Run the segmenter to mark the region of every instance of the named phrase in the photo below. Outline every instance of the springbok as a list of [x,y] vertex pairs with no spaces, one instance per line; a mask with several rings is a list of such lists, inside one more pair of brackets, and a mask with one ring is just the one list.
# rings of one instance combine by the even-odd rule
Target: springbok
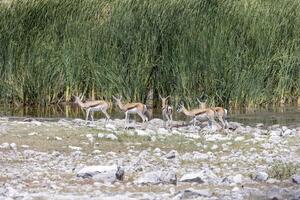
[[[210,107],[210,109],[212,109],[215,113],[215,117],[221,122],[222,126],[222,128],[227,128],[228,126],[228,124],[227,119],[226,121],[228,111],[222,107]],[[207,100],[203,102],[201,101],[197,98],[198,104],[199,102],[199,107],[200,109],[204,109],[207,108]]]
[[199,109],[187,110],[182,103],[181,105],[180,103],[178,110],[177,108],[177,112],[183,112],[185,115],[193,118],[193,126],[195,127],[197,119],[202,118],[205,116],[208,120],[208,125],[211,129],[212,127],[212,123],[215,122],[214,116],[215,118],[215,113],[212,109],[208,108],[203,109],[197,108]]
[[94,119],[93,115],[95,111],[100,111],[106,116],[106,120],[107,122],[110,118],[110,117],[107,112],[108,108],[109,110],[110,105],[109,103],[103,100],[101,100],[87,101],[83,103],[79,97],[75,96],[75,101],[73,102],[83,109],[86,110],[86,123],[88,120],[88,118],[91,113],[91,118],[93,122],[94,120]]
[[161,108],[162,110],[163,120],[167,119],[166,125],[168,126],[172,126],[172,122],[173,120],[172,118],[173,110],[172,106],[168,105],[167,100],[170,96],[164,97],[163,98],[160,94],[159,96],[162,102],[162,108]]
[[124,106],[121,101],[122,97],[121,95],[119,98],[112,96],[118,106],[125,114],[125,128],[127,128],[127,121],[129,124],[129,114],[138,114],[141,118],[143,122],[143,123],[148,122],[147,111],[147,106],[144,104],[139,102],[133,103],[126,103]]

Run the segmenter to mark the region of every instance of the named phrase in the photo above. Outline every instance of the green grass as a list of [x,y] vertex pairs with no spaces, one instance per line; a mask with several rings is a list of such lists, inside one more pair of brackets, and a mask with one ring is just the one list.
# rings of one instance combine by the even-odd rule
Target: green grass
[[92,0],[88,1],[78,0],[67,1],[55,0],[29,0],[25,1],[13,0],[8,3],[0,3],[0,99],[7,103],[20,102],[26,104],[39,104],[44,105],[70,100],[72,94],[82,94],[90,98],[94,97],[110,99],[112,94],[122,94],[127,99],[145,101],[148,93],[152,90],[157,103],[159,92],[163,95],[171,94],[173,103],[183,100],[192,107],[196,105],[195,97],[208,97],[210,104],[238,106],[248,106],[276,104],[283,99],[288,103],[297,102],[300,95],[300,12],[300,2],[296,0],[281,1],[277,0],[228,1],[222,0],[126,0]]

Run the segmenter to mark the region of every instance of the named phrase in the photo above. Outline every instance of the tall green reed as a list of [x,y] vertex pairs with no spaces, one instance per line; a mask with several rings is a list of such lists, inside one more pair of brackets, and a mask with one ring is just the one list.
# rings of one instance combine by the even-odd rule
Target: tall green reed
[[299,1],[294,0],[278,1],[270,0],[238,1],[216,0],[212,1],[202,0],[126,0],[93,0],[89,1],[79,0],[66,1],[56,0],[29,0],[25,1],[14,0],[0,4],[0,98],[6,102],[22,102],[28,104],[47,104],[70,100],[72,94],[83,94],[88,97],[93,97],[109,99],[114,94],[121,94],[128,99],[144,101],[149,90],[153,90],[155,99],[158,99],[158,94],[171,94],[175,102],[184,101],[191,106],[196,106],[195,98],[205,96],[211,104],[217,105],[248,106],[276,104],[283,100],[289,103],[296,102],[300,92],[300,26]]

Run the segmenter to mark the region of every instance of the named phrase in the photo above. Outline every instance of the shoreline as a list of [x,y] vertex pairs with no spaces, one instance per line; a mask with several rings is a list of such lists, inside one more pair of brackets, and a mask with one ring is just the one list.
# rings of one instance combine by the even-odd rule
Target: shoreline
[[[159,119],[151,119],[147,129],[142,131],[140,122],[136,122],[137,129],[124,130],[124,120],[113,120],[104,127],[104,120],[99,120],[92,124],[86,126],[84,120],[78,119],[68,120],[62,119],[57,122],[31,120],[19,121],[13,121],[6,118],[0,118],[0,162],[2,166],[0,170],[0,197],[11,199],[16,198],[39,199],[46,199],[50,197],[56,199],[80,199],[84,198],[95,199],[186,199],[194,198],[207,199],[254,199],[274,197],[288,199],[298,198],[300,194],[298,179],[300,166],[300,127],[293,129],[281,125],[265,126],[261,124],[254,126],[245,126],[236,122],[229,122],[231,129],[218,131],[207,130],[206,124],[201,124],[204,128],[200,129],[189,126],[174,128],[170,131],[163,128],[163,121]],[[123,180],[119,180],[114,177],[116,166],[120,166],[125,171]],[[84,174],[80,173],[85,170]]]

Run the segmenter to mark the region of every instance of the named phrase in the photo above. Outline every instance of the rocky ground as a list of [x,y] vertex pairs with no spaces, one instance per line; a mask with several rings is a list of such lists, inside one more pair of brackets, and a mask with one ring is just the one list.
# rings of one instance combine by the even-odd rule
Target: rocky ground
[[101,120],[86,125],[84,121],[79,119],[71,120],[62,119],[57,122],[43,122],[32,119],[14,121],[7,118],[0,118],[0,199],[300,199],[300,126],[287,127],[279,125],[267,126],[260,124],[249,126],[230,121],[229,129],[221,130],[215,125],[212,130],[207,128],[205,123],[195,128],[182,122],[174,122],[174,126],[171,130],[165,129],[163,121],[159,119],[152,119],[146,127],[138,123],[131,123],[132,129],[124,130],[124,120],[114,120],[107,123]]

